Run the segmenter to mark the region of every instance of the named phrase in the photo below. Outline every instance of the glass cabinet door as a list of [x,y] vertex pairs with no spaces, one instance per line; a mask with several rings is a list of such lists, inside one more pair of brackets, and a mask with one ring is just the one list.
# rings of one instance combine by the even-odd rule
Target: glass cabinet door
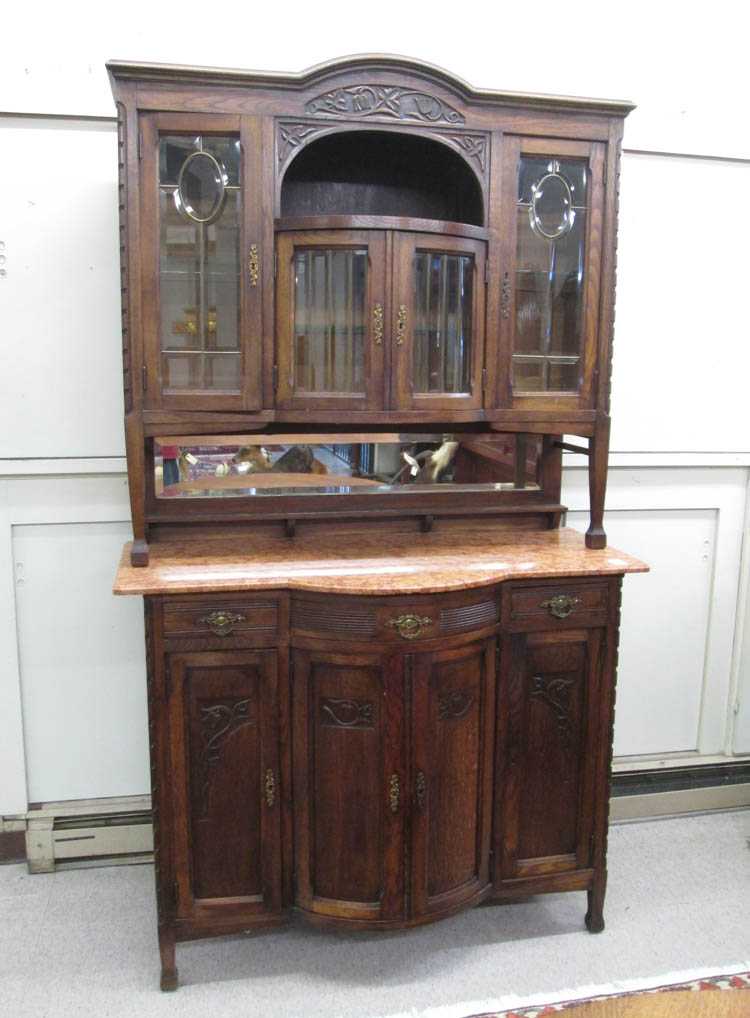
[[277,405],[288,408],[351,409],[378,409],[383,407],[383,378],[385,319],[385,237],[380,231],[281,232],[277,240],[277,312],[278,368]]
[[258,246],[247,243],[246,188],[250,177],[256,147],[238,118],[162,115],[148,119],[144,132],[144,170],[145,310],[144,333],[146,340],[144,372],[149,405],[190,409],[251,409],[260,407],[259,356]]
[[394,243],[394,299],[391,313],[393,338],[392,403],[396,409],[446,410],[482,407],[481,381],[484,352],[484,282],[485,242],[454,237],[436,237],[425,234],[396,235]]
[[517,139],[509,141],[506,161],[505,220],[511,226],[506,239],[506,270],[501,281],[501,322],[505,331],[506,364],[499,377],[507,380],[511,405],[531,408],[556,406],[565,409],[582,409],[591,405],[593,374],[595,364],[601,246],[603,149],[601,145],[557,140]]

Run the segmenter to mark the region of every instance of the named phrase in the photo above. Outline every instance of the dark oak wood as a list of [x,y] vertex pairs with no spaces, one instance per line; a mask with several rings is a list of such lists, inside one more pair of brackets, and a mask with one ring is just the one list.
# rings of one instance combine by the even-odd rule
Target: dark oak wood
[[[628,103],[480,91],[438,68],[412,60],[374,55],[331,62],[298,75],[109,63],[117,109],[125,431],[133,531],[132,564],[145,567],[154,542],[188,540],[200,548],[216,535],[241,543],[249,532],[299,545],[300,534],[330,535],[352,547],[412,527],[416,546],[457,527],[525,532],[561,526],[562,449],[585,451],[562,436],[587,438],[591,518],[585,545],[602,549],[607,466],[620,146]],[[620,577],[582,574],[561,581],[543,576],[447,593],[398,596],[373,580],[364,596],[284,590],[149,594],[145,610],[158,933],[164,991],[177,988],[176,942],[270,927],[296,909],[309,923],[348,929],[398,929],[423,924],[470,906],[547,892],[587,891],[587,929],[602,930]],[[229,134],[241,141],[241,205],[238,248],[239,382],[234,390],[165,391],[162,379],[158,146],[162,134]],[[368,432],[460,434],[453,475],[463,487],[398,492],[183,498],[157,498],[155,444],[181,446],[276,438],[291,431],[301,445],[317,432],[344,443]],[[579,384],[566,391],[523,391],[514,381],[520,284],[531,291],[538,266],[519,246],[518,172],[524,156],[550,166],[568,159],[587,164],[582,298],[559,311],[567,331],[574,308],[580,340]],[[333,309],[354,277],[316,302],[317,319],[303,328],[295,317],[295,250],[365,250],[368,274],[361,318],[349,315],[347,335],[363,345],[360,391],[343,392],[350,362]],[[318,357],[304,385],[298,356],[307,336],[326,334],[329,359],[342,355],[331,391],[323,391]],[[449,257],[471,259],[459,300],[446,300]],[[441,281],[417,292],[418,278],[440,262]],[[446,369],[445,348],[452,341],[457,357]]]

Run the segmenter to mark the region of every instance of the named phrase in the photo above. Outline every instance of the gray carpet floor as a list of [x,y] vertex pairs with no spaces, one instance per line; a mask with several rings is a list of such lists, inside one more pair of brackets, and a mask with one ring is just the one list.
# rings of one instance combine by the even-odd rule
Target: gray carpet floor
[[249,936],[177,945],[181,987],[175,995],[159,993],[152,867],[134,866],[61,871],[29,877],[22,865],[0,866],[0,1014],[5,1018],[70,1018],[89,1015],[101,1018],[176,1016],[183,1018],[380,1018],[384,1016],[455,1018],[492,1010],[532,997],[550,999],[584,995],[585,989],[638,984],[654,985],[675,974],[750,969],[750,810],[615,826],[610,833],[610,871],[605,933],[593,937],[584,930],[585,894],[546,895],[513,905],[476,909],[445,921],[409,932],[353,935],[324,932],[300,925]]

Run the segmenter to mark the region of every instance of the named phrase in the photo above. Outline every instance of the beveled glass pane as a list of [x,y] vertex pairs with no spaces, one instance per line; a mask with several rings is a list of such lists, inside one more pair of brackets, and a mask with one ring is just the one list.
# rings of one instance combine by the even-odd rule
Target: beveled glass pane
[[181,167],[178,179],[176,198],[179,207],[189,218],[198,222],[209,222],[218,214],[225,195],[225,178],[222,168],[215,158],[208,153],[202,151],[190,154]]
[[226,181],[229,186],[238,186],[240,182],[239,178],[240,170],[240,139],[236,138],[205,135],[202,140],[202,150],[211,154],[221,166],[226,176]]
[[196,136],[182,136],[161,136],[159,144],[159,180],[161,184],[177,184],[180,171],[187,157],[192,153],[200,150],[200,138]]
[[[163,391],[216,390],[239,391],[241,383],[240,344],[241,327],[240,274],[241,191],[237,187],[227,190],[220,203],[220,210],[210,223],[194,222],[175,196],[175,186],[160,186],[159,204],[160,220],[160,318]],[[176,159],[175,151],[190,160],[192,151],[199,151],[204,139],[162,138],[161,160]],[[218,154],[220,142],[228,152],[238,151],[238,138],[212,138]],[[186,356],[165,356],[182,350]],[[172,142],[184,142],[182,148]],[[197,211],[209,211],[207,205]]]
[[310,434],[303,443],[285,434],[206,437],[183,444],[179,437],[154,440],[155,490],[159,498],[197,498],[300,495],[389,495],[429,493],[438,490],[478,491],[537,490],[541,445],[540,437],[527,436],[519,443],[518,436],[503,434],[465,435],[428,432],[411,434],[387,433],[359,435],[359,442],[348,442],[346,434]]
[[324,393],[364,394],[364,346],[366,327],[367,251],[354,249],[301,249],[294,252],[294,376],[296,391]]
[[413,332],[414,340],[414,391],[420,393],[464,393],[470,390],[473,294],[473,260],[472,256],[420,251],[415,256],[415,319]]
[[519,197],[517,220],[513,385],[516,392],[559,391],[577,391],[581,383],[581,356],[583,344],[584,280],[585,255],[587,166],[582,160],[553,160],[548,157],[522,157],[519,171]]

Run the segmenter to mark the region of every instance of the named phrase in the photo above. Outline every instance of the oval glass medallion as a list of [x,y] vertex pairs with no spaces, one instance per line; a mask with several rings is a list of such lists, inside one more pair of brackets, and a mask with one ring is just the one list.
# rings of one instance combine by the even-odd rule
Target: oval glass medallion
[[575,215],[571,190],[565,178],[558,173],[553,172],[545,175],[532,187],[531,199],[529,213],[532,229],[548,240],[556,240],[569,232],[573,225]]
[[204,223],[211,222],[220,212],[223,204],[227,179],[223,168],[213,155],[203,150],[190,154],[181,167],[175,193],[175,203],[178,209],[195,222]]

